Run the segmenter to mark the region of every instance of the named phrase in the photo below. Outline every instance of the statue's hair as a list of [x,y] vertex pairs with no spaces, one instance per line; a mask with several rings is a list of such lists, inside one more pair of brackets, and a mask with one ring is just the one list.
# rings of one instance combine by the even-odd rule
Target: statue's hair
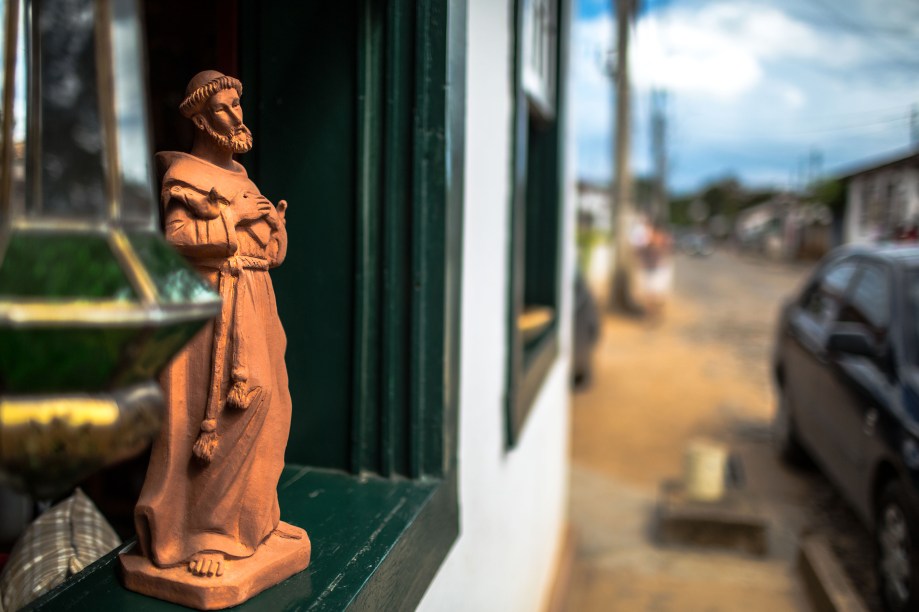
[[185,117],[190,118],[200,112],[205,102],[213,95],[219,91],[232,88],[236,90],[238,95],[242,95],[242,83],[236,78],[224,75],[220,75],[197,88],[188,95],[186,97],[179,106],[179,110]]

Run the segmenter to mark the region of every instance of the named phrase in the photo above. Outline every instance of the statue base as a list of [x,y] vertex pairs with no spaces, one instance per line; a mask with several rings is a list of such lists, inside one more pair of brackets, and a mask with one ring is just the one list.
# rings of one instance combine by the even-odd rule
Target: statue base
[[305,569],[310,562],[311,544],[305,530],[282,521],[277,527],[285,532],[300,534],[300,539],[279,536],[275,532],[258,548],[253,556],[243,559],[229,561],[222,576],[203,577],[192,574],[186,564],[160,569],[142,555],[137,546],[119,556],[125,587],[130,590],[163,600],[202,610],[217,610],[237,605],[266,589]]

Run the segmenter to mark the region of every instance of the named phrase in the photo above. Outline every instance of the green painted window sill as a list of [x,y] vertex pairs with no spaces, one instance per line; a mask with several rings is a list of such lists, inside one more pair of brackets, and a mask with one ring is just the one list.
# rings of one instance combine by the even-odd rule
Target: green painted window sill
[[[299,466],[287,466],[278,487],[283,520],[306,528],[312,543],[312,559],[308,569],[261,593],[233,610],[278,610],[411,609],[416,606],[458,534],[456,484],[454,479],[414,481],[355,477],[344,473]],[[185,608],[127,591],[119,581],[117,555],[122,547],[109,554],[32,604],[28,609],[59,610],[164,610]]]
[[540,334],[524,345],[521,371],[518,375],[516,393],[511,396],[508,442],[509,446],[513,446],[520,437],[528,416],[547,376],[559,353],[558,324],[556,316],[551,322]]

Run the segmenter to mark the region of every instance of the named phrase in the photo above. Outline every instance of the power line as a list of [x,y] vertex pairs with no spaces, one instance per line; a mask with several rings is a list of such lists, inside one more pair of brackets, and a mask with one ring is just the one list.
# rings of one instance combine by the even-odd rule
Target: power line
[[799,135],[840,131],[845,131],[890,124],[892,123],[903,122],[909,119],[905,116],[891,118],[865,123],[820,128],[784,133],[790,135]]
[[858,33],[869,35],[873,37],[879,34],[886,34],[906,42],[913,42],[919,32],[905,27],[886,24],[881,24],[874,22],[854,20],[836,4],[822,0],[817,0],[824,12],[831,11],[834,13],[833,20],[847,28]]
[[910,146],[915,148],[919,143],[919,105],[913,104],[910,110],[910,115],[909,119],[910,123]]
[[919,69],[919,62],[913,59],[915,50],[901,47],[895,43],[891,46],[892,41],[888,38],[877,36],[877,32],[872,32],[866,24],[850,18],[848,14],[842,12],[836,4],[822,0],[816,0],[817,6],[821,8],[824,14],[839,26],[861,36],[868,38],[873,42],[884,44],[890,51],[894,51],[900,56],[897,61]]
[[881,108],[848,112],[835,114],[821,114],[820,116],[806,117],[797,117],[801,120],[814,118],[815,120],[830,121],[847,118],[858,118],[870,115],[874,116],[902,110],[904,105],[900,104]]
[[[841,119],[852,118],[858,118],[883,114],[888,114],[895,111],[901,111],[906,105],[906,103],[888,107],[834,114],[806,115],[792,115],[799,121],[806,122],[815,121],[830,122]],[[690,119],[723,118],[723,115],[714,115],[703,112],[692,112],[684,115],[683,119]]]
[[[895,123],[901,123],[906,124],[908,120],[907,116],[896,120],[876,123],[863,124],[855,126],[847,126],[843,128],[833,128],[813,130],[791,131],[786,132],[774,131],[759,133],[743,133],[742,138],[747,140],[752,139],[779,139],[787,137],[802,136],[825,133],[842,132],[858,130],[878,131],[879,128]],[[735,136],[739,133],[735,130],[731,131],[726,131],[708,130],[707,133],[716,136]]]

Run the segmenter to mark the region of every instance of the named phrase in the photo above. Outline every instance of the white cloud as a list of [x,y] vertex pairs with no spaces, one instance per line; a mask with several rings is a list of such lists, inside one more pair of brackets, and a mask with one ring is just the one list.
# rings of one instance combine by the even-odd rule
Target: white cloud
[[796,87],[788,85],[782,93],[783,100],[788,107],[794,109],[800,108],[805,105],[806,97],[802,91]]
[[773,7],[750,2],[722,2],[695,9],[679,6],[648,15],[638,22],[634,40],[634,64],[635,83],[638,88],[661,87],[677,93],[685,92],[729,99],[750,90],[762,82],[770,66],[784,62],[800,62],[838,68],[850,66],[864,56],[851,35],[830,34],[804,22],[791,17]]
[[[655,17],[643,19],[638,24],[634,42],[633,71],[635,85],[639,88],[662,87],[677,93],[690,92],[725,98],[730,98],[752,87],[761,77],[762,72],[756,57],[747,49],[740,47],[731,37],[697,23],[682,20],[678,12],[672,19]],[[703,21],[709,19],[702,15]]]
[[[682,0],[643,16],[634,27],[632,69],[636,101],[633,150],[636,167],[645,168],[648,162],[647,94],[653,87],[670,91],[668,111],[674,185],[686,188],[731,171],[756,182],[783,182],[802,156],[812,149],[823,150],[826,168],[831,168],[907,145],[907,106],[919,101],[919,57],[911,59],[909,37],[919,33],[919,7],[899,0],[824,0],[820,4],[786,0]],[[609,167],[608,146],[598,146],[598,133],[608,140],[610,117],[610,89],[596,56],[609,47],[614,26],[609,16],[579,22],[574,29],[573,88],[580,156],[593,173]]]

